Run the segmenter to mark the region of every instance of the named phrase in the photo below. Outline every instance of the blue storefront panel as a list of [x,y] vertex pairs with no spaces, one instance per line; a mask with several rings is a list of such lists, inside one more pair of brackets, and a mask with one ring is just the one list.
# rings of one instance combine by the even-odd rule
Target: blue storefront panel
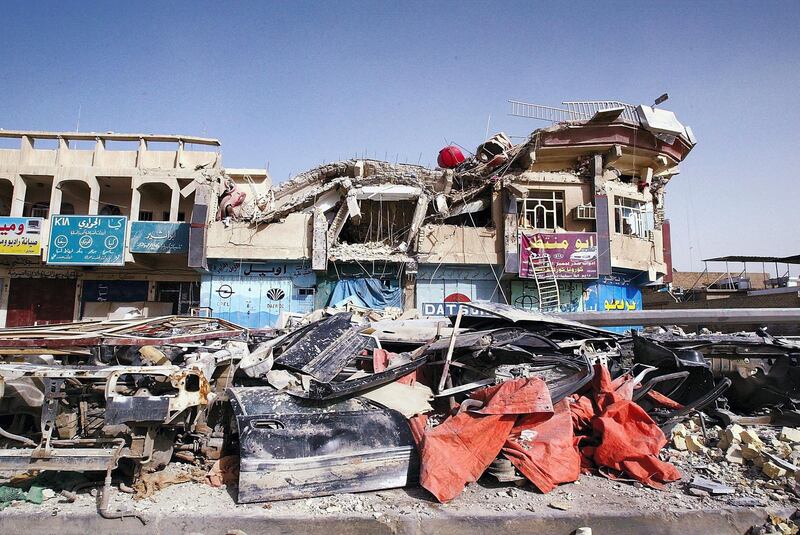
[[316,276],[309,266],[301,263],[281,262],[270,262],[258,263],[234,261],[213,261],[208,264],[210,273],[202,277],[201,288],[201,306],[211,308],[211,315],[251,328],[275,326],[281,313],[288,312],[304,314],[313,310]]
[[[423,316],[432,316],[453,315],[457,313],[458,303],[467,303],[473,301],[484,301],[503,302],[503,297],[491,268],[487,266],[424,266],[419,267],[416,286],[416,307]],[[478,311],[467,309],[469,314],[482,314]]]

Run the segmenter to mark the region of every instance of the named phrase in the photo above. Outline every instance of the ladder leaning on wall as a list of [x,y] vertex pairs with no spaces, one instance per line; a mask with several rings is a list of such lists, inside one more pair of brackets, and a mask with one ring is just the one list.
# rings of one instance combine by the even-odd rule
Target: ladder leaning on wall
[[529,257],[530,270],[536,283],[539,296],[539,303],[540,311],[545,312],[556,312],[560,311],[560,298],[557,279],[549,256],[545,254],[537,257],[533,256]]

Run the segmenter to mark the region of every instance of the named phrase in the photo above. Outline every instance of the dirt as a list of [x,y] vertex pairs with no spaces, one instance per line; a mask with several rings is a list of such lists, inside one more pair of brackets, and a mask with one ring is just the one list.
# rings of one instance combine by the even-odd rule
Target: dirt
[[[454,514],[467,514],[478,509],[484,512],[530,511],[534,512],[559,511],[577,513],[602,509],[606,511],[647,512],[705,509],[733,505],[743,498],[754,498],[775,506],[800,504],[797,494],[784,487],[775,490],[767,487],[778,485],[753,472],[753,467],[733,465],[709,464],[707,455],[666,450],[666,457],[672,456],[684,474],[684,480],[671,484],[660,490],[625,481],[613,481],[597,475],[583,475],[579,481],[561,486],[549,494],[541,494],[529,485],[519,487],[512,484],[498,484],[487,478],[467,486],[462,495],[448,504],[439,504],[423,489],[416,487],[265,503],[239,505],[235,503],[236,488],[215,488],[193,481],[177,484],[161,489],[143,500],[115,490],[111,503],[114,508],[140,511],[146,515],[199,512],[213,515],[215,511],[229,513],[232,509],[276,515],[326,516],[344,514],[377,518],[415,515],[420,517]],[[39,505],[15,501],[13,510],[21,512],[28,511],[55,515],[89,511],[96,509],[96,492],[87,489],[78,493],[76,501],[70,504],[59,494]],[[736,486],[735,494],[720,496],[695,496],[688,494],[688,483],[695,474]],[[166,470],[170,472],[192,472],[192,465],[173,463]],[[721,478],[713,470],[720,471],[726,471]]]

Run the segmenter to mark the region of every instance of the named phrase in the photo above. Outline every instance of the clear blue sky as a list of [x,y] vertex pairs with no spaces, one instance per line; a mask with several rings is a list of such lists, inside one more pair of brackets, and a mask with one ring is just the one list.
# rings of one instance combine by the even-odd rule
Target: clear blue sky
[[75,130],[80,106],[80,130],[204,135],[221,139],[226,167],[269,167],[276,182],[320,163],[365,153],[374,157],[431,164],[446,139],[472,148],[483,139],[489,115],[490,129],[521,137],[545,123],[508,116],[508,97],[555,106],[564,100],[613,99],[645,104],[667,90],[671,99],[664,105],[695,130],[699,142],[668,188],[667,211],[673,222],[674,261],[679,269],[701,268],[700,258],[728,254],[800,254],[798,151],[800,147],[798,89],[800,82],[800,2],[529,2],[510,3],[380,2],[38,2],[4,1],[0,37],[0,128],[13,129]]

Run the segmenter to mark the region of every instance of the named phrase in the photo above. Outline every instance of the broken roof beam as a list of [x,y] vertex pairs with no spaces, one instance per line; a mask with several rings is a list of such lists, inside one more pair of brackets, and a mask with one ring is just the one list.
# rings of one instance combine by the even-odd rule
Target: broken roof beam
[[354,225],[359,225],[361,221],[361,210],[355,190],[350,190],[347,194],[345,200],[346,208],[347,206],[348,216],[352,221]]
[[427,194],[420,194],[417,199],[417,203],[406,241],[402,242],[398,248],[403,252],[407,251],[418,233],[421,226],[424,221],[430,199]]
[[337,213],[336,214],[328,229],[327,236],[327,242],[329,247],[335,244],[341,232],[348,217],[349,210],[346,202],[342,202]]
[[400,184],[382,184],[384,185],[366,186],[355,189],[357,198],[361,200],[382,201],[394,201],[411,200],[419,197],[422,192],[422,188],[413,186]]
[[314,209],[313,224],[312,261],[312,270],[317,271],[323,271],[327,269],[328,249],[328,240],[327,242],[328,226],[324,211],[318,207]]

